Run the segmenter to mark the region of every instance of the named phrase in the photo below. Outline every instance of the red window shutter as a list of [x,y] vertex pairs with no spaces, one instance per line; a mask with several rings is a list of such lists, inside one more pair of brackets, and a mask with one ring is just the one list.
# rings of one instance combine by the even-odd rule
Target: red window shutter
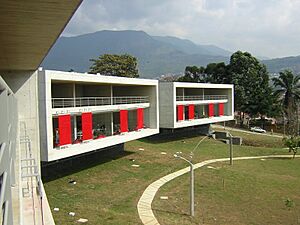
[[126,110],[120,110],[120,130],[121,134],[123,132],[128,132],[128,111]]
[[82,121],[82,140],[88,140],[93,139],[93,134],[92,130],[93,128],[92,117],[92,113],[90,112],[86,112],[88,113],[82,113],[82,117],[81,115]]
[[189,105],[188,111],[189,113],[189,119],[192,120],[194,119],[194,110],[195,108],[193,104]]
[[59,145],[61,146],[69,144],[71,144],[71,116],[69,115],[61,115],[59,116],[58,117],[59,135]]
[[214,104],[210,104],[208,105],[209,109],[209,117],[213,117],[214,115]]
[[144,125],[144,109],[142,108],[138,108],[137,111],[137,129],[142,129]]
[[182,121],[184,117],[184,106],[182,105],[178,105],[177,108],[177,115],[178,121]]
[[219,116],[223,116],[224,114],[224,103],[219,103]]

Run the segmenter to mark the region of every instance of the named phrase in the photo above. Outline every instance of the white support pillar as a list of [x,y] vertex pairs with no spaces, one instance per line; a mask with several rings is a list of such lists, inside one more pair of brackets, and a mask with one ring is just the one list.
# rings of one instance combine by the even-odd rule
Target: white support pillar
[[111,132],[112,136],[114,132],[114,125],[113,116],[113,112],[110,112],[111,122]]
[[[203,105],[202,110],[203,108],[203,112],[202,112],[204,117],[205,113],[205,105]],[[202,90],[203,101],[204,99],[205,101],[204,96],[205,98],[204,91],[204,87]]]
[[[113,112],[111,112],[110,114],[110,118],[111,122],[110,120],[111,124],[111,133],[113,136],[114,130],[114,125],[113,116]],[[113,105],[113,96],[114,98],[113,93],[113,87],[114,86],[110,85],[110,93],[111,101],[111,105]]]
[[[186,105],[183,105],[183,120],[186,120],[186,112],[185,114],[186,110]],[[183,101],[185,101],[184,96],[185,98],[185,90],[183,87],[182,90]]]
[[73,102],[75,108],[76,106],[76,86],[74,82],[73,84]]
[[113,96],[114,98],[113,93],[113,88],[111,84],[110,86],[110,93],[111,101],[111,105],[113,105]]
[[77,117],[75,114],[73,118],[74,118],[74,140],[78,139],[77,138]]

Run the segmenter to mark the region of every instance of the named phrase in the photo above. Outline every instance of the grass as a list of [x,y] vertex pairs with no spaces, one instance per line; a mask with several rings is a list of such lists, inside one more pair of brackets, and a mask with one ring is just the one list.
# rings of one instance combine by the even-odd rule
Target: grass
[[[141,224],[137,212],[136,206],[139,199],[144,190],[150,183],[163,176],[186,166],[184,162],[174,159],[173,154],[178,151],[182,151],[186,156],[191,151],[202,137],[185,137],[180,140],[152,140],[146,139],[130,142],[125,145],[126,152],[131,154],[123,153],[120,158],[116,157],[109,159],[106,163],[102,163],[61,178],[45,183],[45,187],[47,195],[51,208],[57,207],[60,208],[60,212],[52,212],[56,223],[65,225],[76,224],[76,220],[80,218],[86,218],[90,221],[87,223],[96,225],[103,224],[108,225],[137,224]],[[207,159],[228,157],[228,146],[218,141],[210,139],[206,139],[195,152],[194,162],[199,162]],[[284,154],[288,151],[281,148],[276,148],[256,147],[248,146],[234,146],[234,156],[246,156],[276,154]],[[67,182],[71,179],[76,180],[77,184],[73,185]],[[71,211],[76,213],[75,217],[72,217],[67,214]],[[170,224],[181,224],[176,219]],[[139,164],[140,168],[135,168],[130,165]],[[144,151],[138,151],[140,147],[144,148]],[[164,212],[158,216],[164,218]],[[166,152],[166,155],[162,155],[161,152]],[[173,182],[169,184],[177,185]],[[174,208],[178,204],[173,204]],[[212,206],[207,205],[208,208]]]
[[[277,136],[270,136],[262,135],[258,133],[251,133],[241,132],[233,130],[229,127],[228,128],[227,126],[226,131],[228,131],[234,136],[238,136],[242,137],[243,141],[243,145],[245,145],[257,147],[267,147],[271,148],[276,147],[274,148],[283,147],[283,145],[282,138]],[[224,131],[224,129],[219,127],[215,127],[214,130],[220,131]]]
[[[153,204],[154,212],[159,221],[162,225],[178,223],[182,225],[193,224],[255,224],[259,225],[264,224],[300,224],[300,159],[268,159],[264,161],[256,160],[235,161],[232,167],[225,163],[218,163],[210,165],[217,169],[210,169],[205,167],[195,171],[195,218],[189,217],[189,176],[185,175],[174,180],[162,187],[155,199]],[[168,196],[169,200],[160,200],[159,196]],[[291,204],[287,206],[286,202],[289,198]]]

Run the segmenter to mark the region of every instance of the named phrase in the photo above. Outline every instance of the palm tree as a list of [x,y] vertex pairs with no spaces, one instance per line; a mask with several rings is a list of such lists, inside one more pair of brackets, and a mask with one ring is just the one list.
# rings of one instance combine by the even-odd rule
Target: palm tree
[[[298,75],[294,75],[292,71],[288,70],[286,70],[282,72],[281,71],[278,78],[274,78],[272,79],[276,88],[278,88],[275,92],[274,94],[278,96],[280,101],[282,105],[283,111],[284,116],[286,116],[288,121],[288,129],[290,134],[298,134],[298,129],[296,133],[295,130],[295,115],[297,115],[297,121],[298,119],[298,103],[300,99],[300,76]],[[297,123],[298,125],[298,120]]]

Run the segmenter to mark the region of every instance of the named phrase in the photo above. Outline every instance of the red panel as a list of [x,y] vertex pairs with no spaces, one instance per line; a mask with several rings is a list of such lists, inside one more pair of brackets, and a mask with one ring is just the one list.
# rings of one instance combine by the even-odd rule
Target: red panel
[[182,105],[178,105],[177,108],[178,109],[177,114],[178,121],[182,121],[184,117],[184,106]]
[[126,110],[120,110],[120,130],[121,134],[123,132],[128,132],[128,111]]
[[195,108],[193,104],[192,104],[188,106],[189,108],[188,109],[189,115],[189,119],[192,120],[194,119],[194,110]]
[[71,144],[71,116],[69,115],[61,115],[59,116],[58,117],[59,135],[59,145],[61,146],[69,144]]
[[137,111],[137,129],[142,129],[144,125],[144,109],[142,108],[138,108]]
[[209,113],[209,117],[213,117],[214,115],[214,104],[208,104],[209,110],[208,115]]
[[82,140],[88,140],[93,139],[93,134],[92,130],[93,128],[92,117],[92,113],[90,112],[86,113],[82,113]]
[[219,103],[219,116],[223,116],[224,114],[224,103]]

